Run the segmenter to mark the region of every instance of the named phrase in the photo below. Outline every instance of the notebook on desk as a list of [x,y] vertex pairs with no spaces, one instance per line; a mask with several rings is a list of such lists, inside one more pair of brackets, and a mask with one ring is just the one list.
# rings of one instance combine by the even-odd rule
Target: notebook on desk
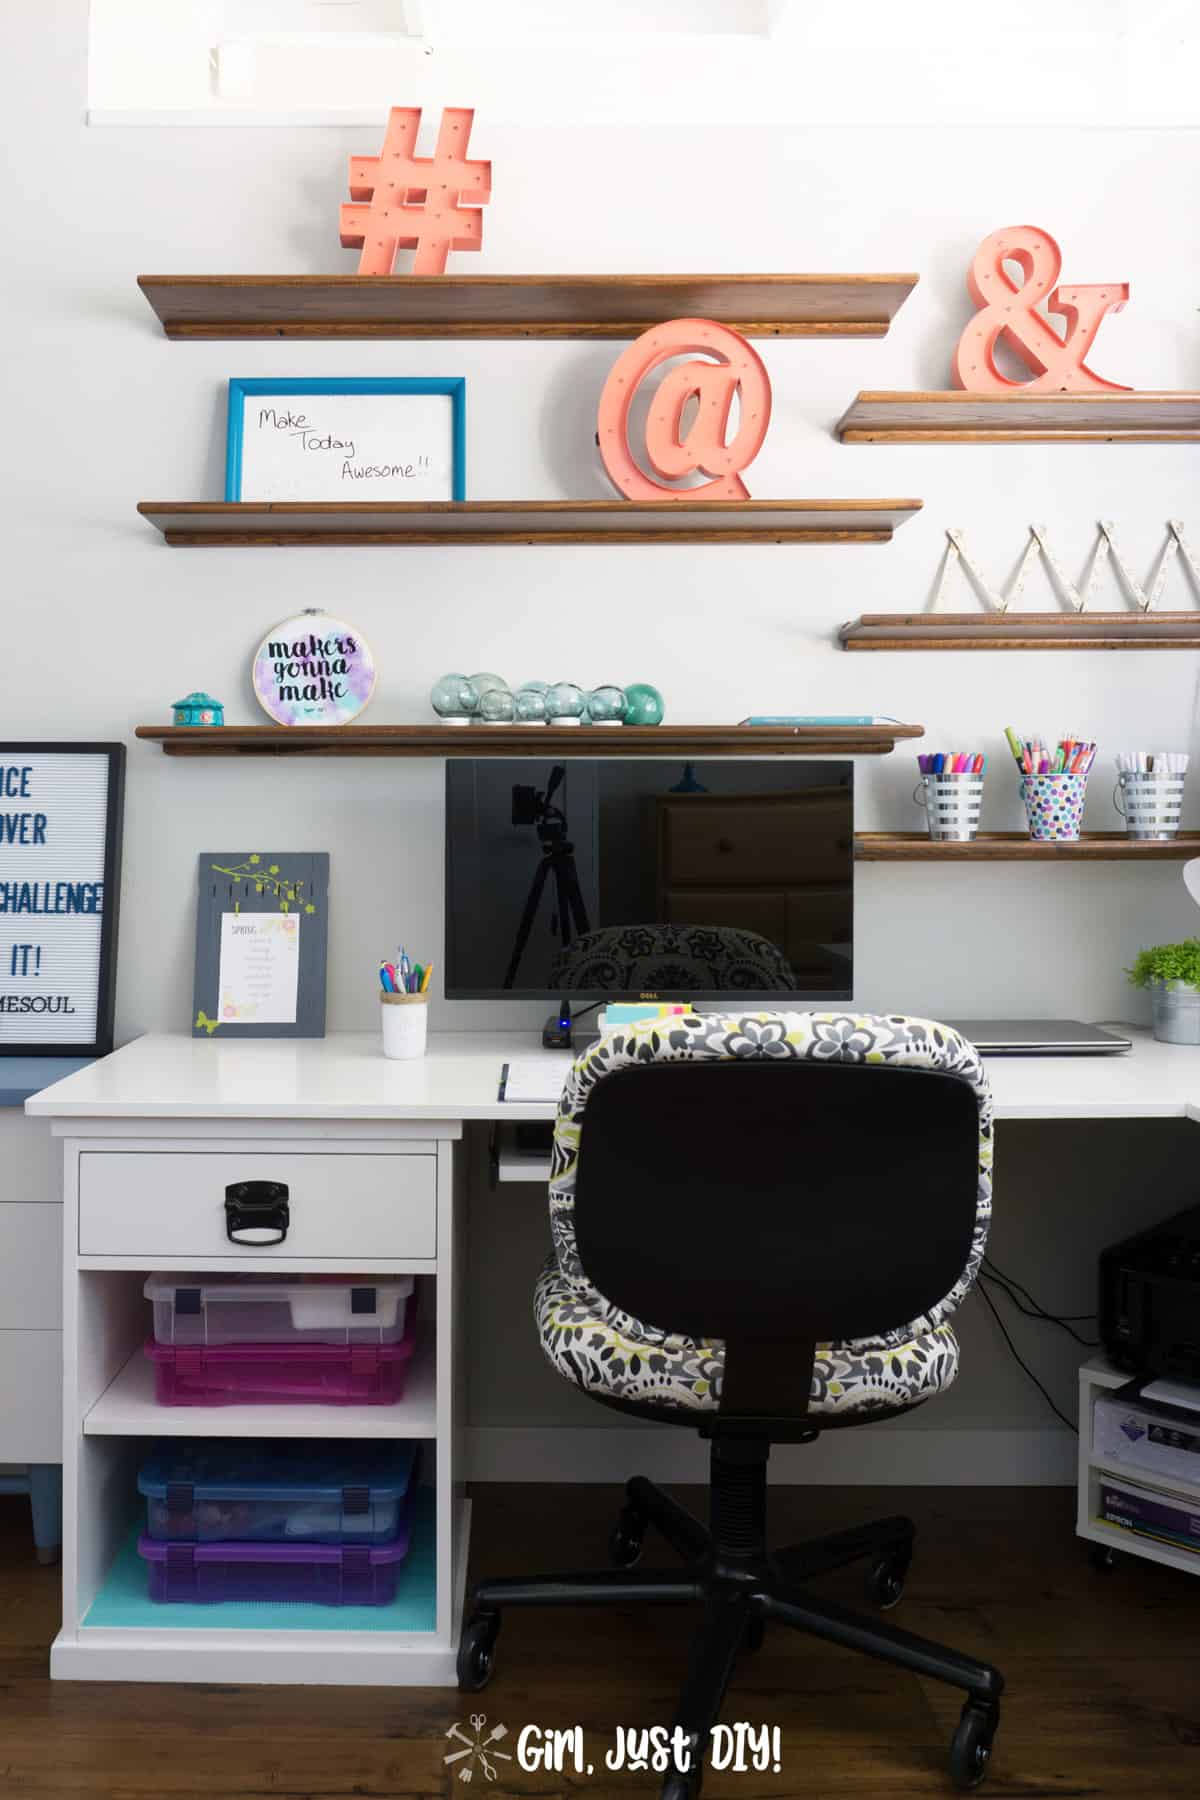
[[501,1070],[498,1097],[501,1103],[522,1104],[557,1103],[567,1074],[574,1060],[573,1053],[557,1054],[543,1051],[540,1055],[514,1059],[503,1064]]

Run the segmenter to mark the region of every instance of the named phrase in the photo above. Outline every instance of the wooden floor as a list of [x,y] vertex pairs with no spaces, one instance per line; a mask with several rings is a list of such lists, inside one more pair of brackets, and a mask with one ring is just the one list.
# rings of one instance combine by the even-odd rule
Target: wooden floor
[[[655,1777],[604,1774],[602,1759],[617,1726],[668,1724],[690,1632],[683,1612],[510,1616],[501,1635],[498,1671],[489,1690],[469,1700],[450,1691],[50,1684],[46,1651],[57,1622],[57,1573],[34,1563],[23,1502],[0,1501],[0,1794],[100,1800],[409,1800],[476,1793],[620,1799],[657,1792]],[[1112,1575],[1095,1574],[1072,1531],[1072,1496],[1064,1490],[777,1490],[772,1495],[773,1539],[783,1542],[884,1513],[906,1509],[920,1526],[917,1555],[895,1622],[994,1661],[1008,1677],[1003,1722],[984,1794],[1032,1800],[1039,1796],[1198,1796],[1200,1787],[1200,1584],[1166,1569],[1126,1559]],[[774,1630],[757,1656],[743,1662],[723,1717],[782,1728],[782,1772],[709,1774],[704,1799],[869,1796],[876,1800],[949,1795],[943,1757],[959,1706],[952,1693],[875,1662]],[[473,1573],[505,1574],[602,1565],[614,1489],[491,1486],[476,1491]],[[509,1729],[496,1747],[510,1749],[522,1725],[585,1726],[594,1777],[512,1772],[463,1784],[444,1763],[448,1730],[475,1710]],[[820,1583],[821,1590],[857,1607],[859,1576],[845,1571]]]

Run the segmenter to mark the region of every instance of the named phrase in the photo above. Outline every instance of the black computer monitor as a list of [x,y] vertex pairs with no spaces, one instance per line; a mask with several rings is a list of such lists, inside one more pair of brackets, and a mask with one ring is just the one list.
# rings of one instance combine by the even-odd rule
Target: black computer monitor
[[564,999],[575,1003],[652,998],[790,1005],[850,1000],[852,993],[853,915],[853,765],[847,761],[580,758],[449,759],[446,766],[446,997]]

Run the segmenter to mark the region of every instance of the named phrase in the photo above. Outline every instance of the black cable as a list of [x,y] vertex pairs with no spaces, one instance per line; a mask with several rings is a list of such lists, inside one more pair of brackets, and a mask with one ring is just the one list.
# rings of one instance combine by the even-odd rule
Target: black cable
[[1048,1405],[1062,1423],[1074,1434],[1078,1437],[1078,1426],[1069,1419],[1058,1407],[1043,1384],[1020,1355],[1007,1329],[999,1312],[986,1288],[979,1284],[979,1292],[991,1311],[1012,1355],[1022,1370],[1038,1389]]
[[983,1260],[989,1267],[989,1273],[1022,1293],[1031,1306],[1035,1307],[1040,1315],[1053,1319],[1057,1322],[1092,1322],[1099,1316],[1095,1313],[1079,1315],[1057,1315],[1049,1312],[1036,1300],[1025,1286],[1015,1278],[1000,1270],[993,1257],[986,1255]]
[[1062,1328],[1077,1344],[1089,1349],[1099,1348],[1099,1340],[1089,1340],[1076,1331],[1066,1318],[1049,1313],[1026,1295],[1033,1302],[1030,1307],[1023,1305],[1021,1300],[1008,1284],[1008,1279],[985,1268],[980,1269],[980,1279],[990,1282],[1001,1290],[1022,1315],[1040,1322],[1047,1322]]
[[1024,1306],[1019,1298],[1002,1279],[984,1270],[980,1270],[980,1279],[989,1282],[1000,1291],[1023,1316],[1038,1322],[1056,1325],[1070,1336],[1080,1346],[1091,1350],[1099,1347],[1099,1341],[1086,1339],[1062,1319],[1050,1314]]

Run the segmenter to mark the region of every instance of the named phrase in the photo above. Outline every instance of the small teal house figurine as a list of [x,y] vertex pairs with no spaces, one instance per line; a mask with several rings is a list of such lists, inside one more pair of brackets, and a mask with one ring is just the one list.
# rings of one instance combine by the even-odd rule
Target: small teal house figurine
[[195,691],[173,704],[173,723],[177,726],[224,726],[223,705],[202,691]]

